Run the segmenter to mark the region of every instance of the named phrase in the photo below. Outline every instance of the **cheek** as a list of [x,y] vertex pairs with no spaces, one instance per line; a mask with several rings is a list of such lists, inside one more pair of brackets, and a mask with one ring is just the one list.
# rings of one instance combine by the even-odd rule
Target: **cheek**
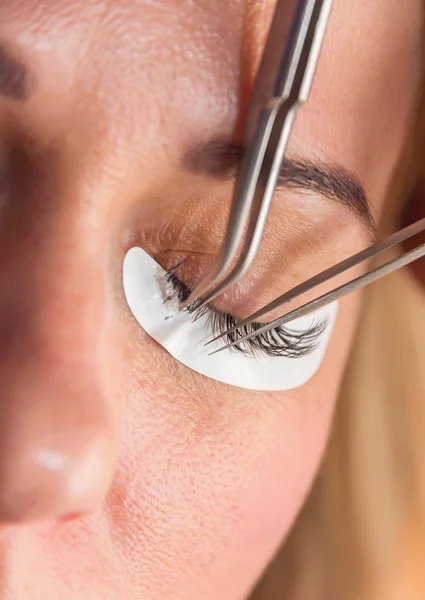
[[[226,598],[242,597],[258,577],[293,521],[311,482],[323,449],[336,393],[335,376],[330,383],[328,373],[318,375],[309,385],[291,395],[244,392],[213,384],[190,374],[145,335],[142,350],[134,332],[128,338],[133,349],[132,363],[134,371],[133,390],[128,401],[122,453],[116,479],[108,500],[109,521],[113,524],[116,543],[133,568],[152,585],[161,587],[164,597],[172,597],[176,588],[186,588],[187,597]],[[173,577],[165,576],[165,565],[172,565]]]
[[122,402],[121,456],[115,478],[105,506],[105,519],[113,540],[113,554],[121,556],[139,588],[160,590],[161,597],[175,597],[177,589],[183,597],[200,597],[210,600],[244,597],[260,575],[292,524],[308,491],[321,458],[356,315],[357,301],[353,296],[342,301],[334,332],[320,370],[305,386],[290,392],[254,392],[230,387],[200,376],[176,361],[135,324],[129,311],[125,312],[114,337],[111,372],[119,373],[117,361],[122,364],[121,394]]

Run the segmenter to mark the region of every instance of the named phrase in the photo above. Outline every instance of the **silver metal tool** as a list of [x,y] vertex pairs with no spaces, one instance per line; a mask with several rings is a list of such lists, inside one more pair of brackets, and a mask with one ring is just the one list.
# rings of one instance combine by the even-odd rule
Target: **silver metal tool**
[[[244,135],[243,146],[246,152],[237,177],[226,233],[219,253],[210,271],[181,306],[182,310],[197,299],[201,305],[210,301],[241,278],[251,265],[259,249],[283,159],[290,136],[297,108],[307,100],[310,90],[332,5],[332,0],[297,0],[291,29],[288,37],[288,0],[277,0],[277,4],[251,99]],[[238,258],[238,251],[243,241],[242,249]]]
[[[246,319],[239,322],[233,327],[206,344],[224,337],[230,333],[250,324],[286,303],[339,275],[359,264],[387,250],[425,230],[425,218],[380,241],[304,282],[281,296]],[[328,292],[246,335],[241,335],[234,341],[211,353],[214,354],[232,346],[240,344],[249,339],[315,311],[353,291],[360,289],[377,280],[411,263],[425,255],[425,242],[402,255],[392,259],[368,272]]]

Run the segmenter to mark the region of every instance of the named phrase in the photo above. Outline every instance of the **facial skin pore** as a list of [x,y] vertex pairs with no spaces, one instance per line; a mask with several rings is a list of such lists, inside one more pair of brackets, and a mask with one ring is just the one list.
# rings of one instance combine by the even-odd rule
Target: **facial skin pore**
[[[93,0],[16,0],[0,3],[0,517],[0,597],[57,599],[177,599],[233,600],[246,597],[295,519],[319,464],[361,300],[355,295],[343,299],[326,358],[318,374],[300,389],[281,393],[247,392],[201,377],[174,360],[137,325],[126,305],[121,282],[122,261],[128,249],[139,244],[167,267],[179,256],[189,257],[193,268],[185,274],[189,285],[199,278],[220,242],[232,188],[230,180],[192,171],[184,166],[183,157],[197,145],[220,139],[238,142],[251,86],[274,5],[269,1]],[[297,118],[288,154],[293,159],[343,167],[363,184],[374,215],[379,218],[391,176],[411,127],[420,90],[422,1],[386,0],[364,3],[336,0],[310,101]],[[370,233],[351,210],[316,193],[286,189],[277,194],[269,227],[257,263],[238,292],[218,300],[218,306],[242,316],[310,275],[368,244]]]

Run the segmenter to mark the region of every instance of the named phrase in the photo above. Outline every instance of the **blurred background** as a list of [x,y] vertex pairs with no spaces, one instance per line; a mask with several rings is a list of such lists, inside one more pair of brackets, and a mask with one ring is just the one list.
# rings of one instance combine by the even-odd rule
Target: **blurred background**
[[[254,600],[423,600],[425,596],[425,262],[422,258],[410,268],[406,268],[370,286],[364,293],[364,308],[336,409],[332,433],[322,465],[307,501],[290,534],[253,595]],[[405,153],[388,193],[388,203],[379,238],[425,216],[425,187],[424,116],[418,115],[419,124]],[[418,244],[418,235],[411,244]]]

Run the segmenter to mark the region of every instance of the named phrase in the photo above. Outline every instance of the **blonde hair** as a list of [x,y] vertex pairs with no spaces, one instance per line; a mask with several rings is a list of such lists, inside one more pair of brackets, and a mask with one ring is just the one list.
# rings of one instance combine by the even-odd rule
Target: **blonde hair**
[[[321,469],[305,505],[285,544],[253,595],[254,600],[416,600],[425,598],[425,570],[422,563],[425,552],[425,459],[425,364],[425,291],[407,268],[371,286],[365,291],[364,308],[336,410],[333,429]],[[408,195],[417,171],[418,157],[423,158],[423,135],[419,135],[409,144],[396,175],[382,225],[384,235],[398,227],[402,202]],[[425,132],[424,116],[415,131]]]

